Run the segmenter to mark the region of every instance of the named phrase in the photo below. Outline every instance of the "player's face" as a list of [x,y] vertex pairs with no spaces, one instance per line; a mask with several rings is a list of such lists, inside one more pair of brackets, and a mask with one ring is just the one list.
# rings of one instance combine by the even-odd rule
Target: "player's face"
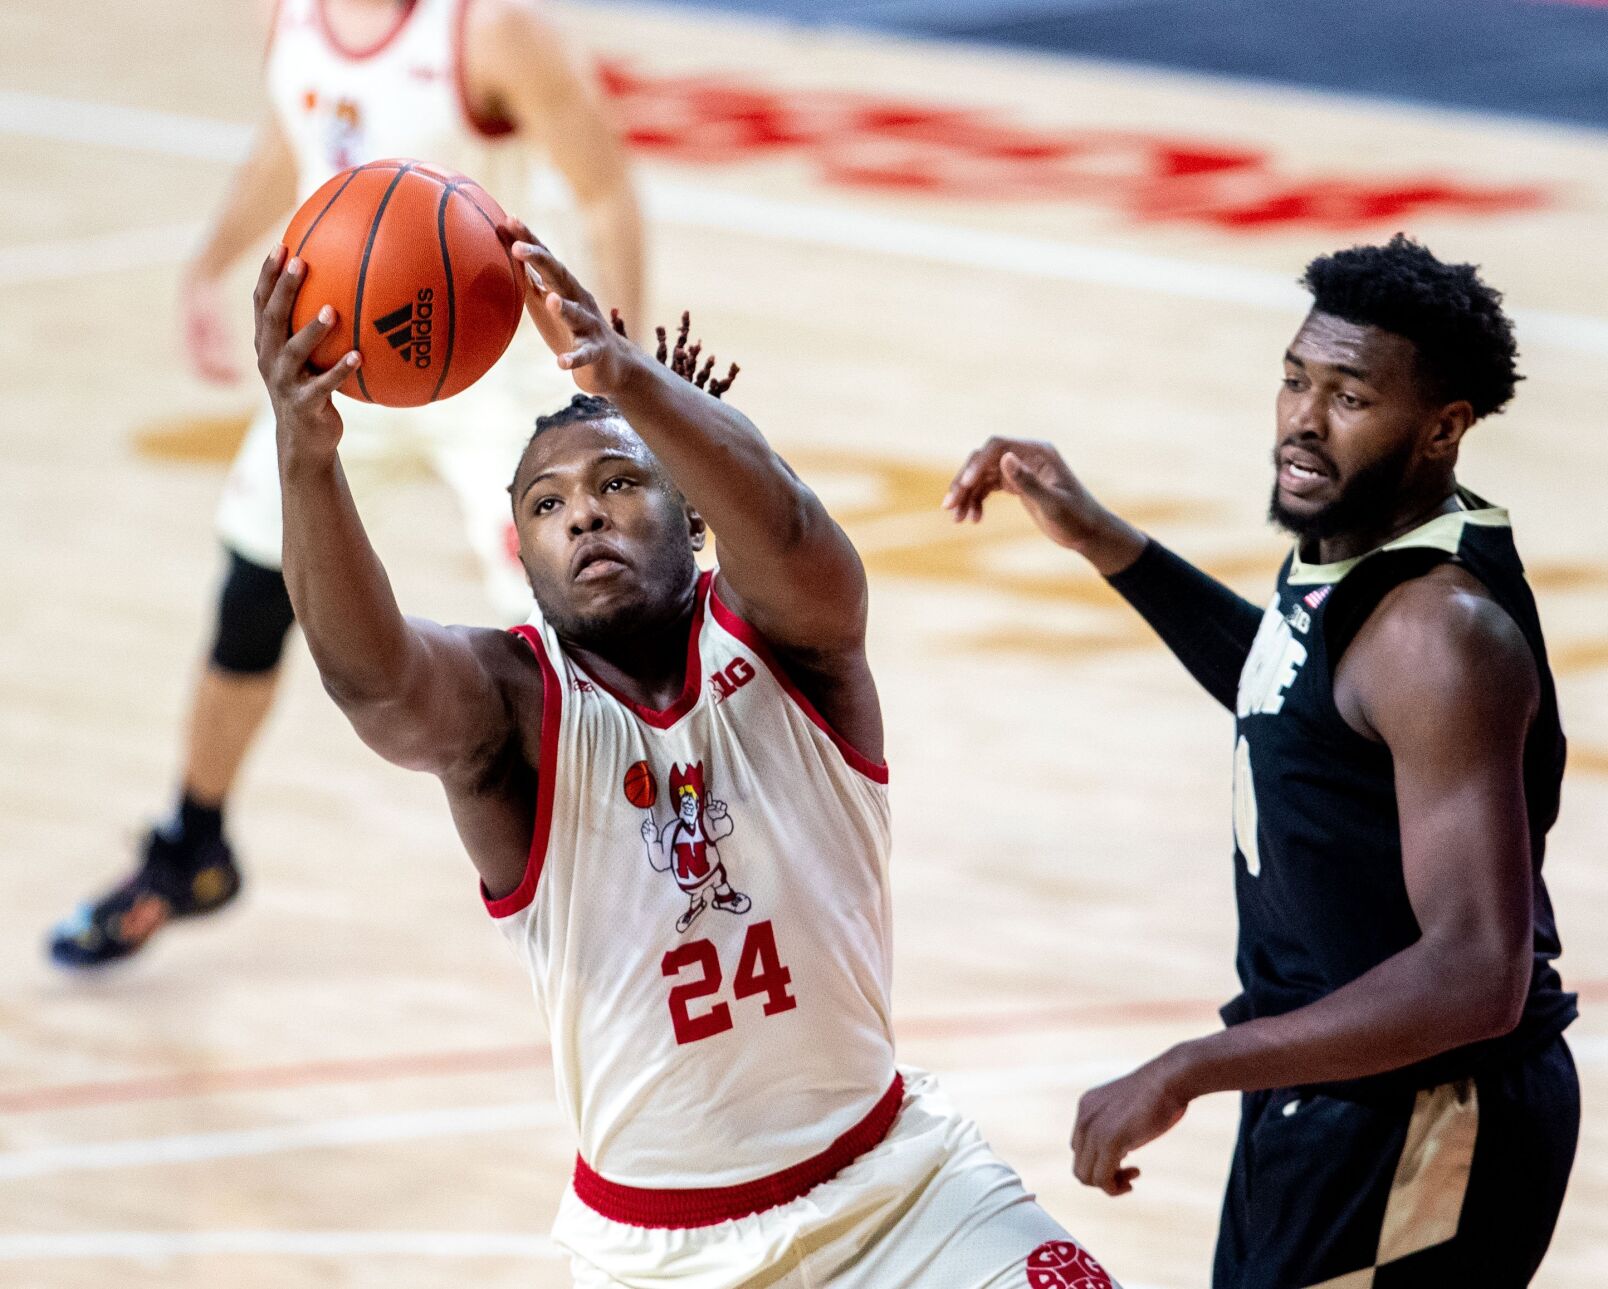
[[543,615],[561,636],[584,645],[664,626],[686,611],[697,575],[693,551],[702,544],[703,524],[670,483],[640,438],[619,419],[569,425],[549,430],[532,443],[516,477],[513,502],[522,560]]
[[1427,395],[1417,374],[1416,346],[1403,336],[1314,311],[1309,315],[1285,355],[1283,380],[1277,399],[1276,475],[1270,513],[1275,522],[1301,537],[1323,538],[1388,529],[1426,474],[1446,467],[1427,467],[1425,448],[1433,441],[1441,409]]

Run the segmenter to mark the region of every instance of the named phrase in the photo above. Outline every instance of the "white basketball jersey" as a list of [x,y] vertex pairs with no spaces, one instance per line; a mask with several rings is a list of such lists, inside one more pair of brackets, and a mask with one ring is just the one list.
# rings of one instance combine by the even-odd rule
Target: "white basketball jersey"
[[337,40],[324,17],[324,0],[280,0],[270,39],[266,76],[270,101],[296,158],[298,204],[336,172],[371,161],[394,157],[418,159],[467,174],[511,212],[528,212],[536,158],[532,150],[514,136],[507,122],[480,122],[473,119],[464,90],[461,43],[469,0],[418,0],[398,13],[396,25],[388,36],[369,49],[348,49]]
[[834,733],[790,682],[758,635],[720,602],[708,572],[700,579],[683,695],[668,709],[655,713],[614,694],[565,654],[554,632],[538,619],[519,631],[536,652],[546,680],[537,826],[529,867],[519,890],[487,905],[529,971],[549,1026],[559,1101],[575,1125],[583,1163],[608,1183],[665,1189],[737,1186],[811,1160],[864,1120],[888,1094],[895,1076],[889,1000],[891,953],[887,867],[890,839],[885,768],[868,762]]

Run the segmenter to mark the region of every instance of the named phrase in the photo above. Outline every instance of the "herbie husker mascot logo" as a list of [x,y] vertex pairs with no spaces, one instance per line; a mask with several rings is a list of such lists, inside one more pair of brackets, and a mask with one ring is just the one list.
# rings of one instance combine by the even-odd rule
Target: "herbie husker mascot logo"
[[676,922],[677,931],[684,933],[708,906],[739,916],[751,908],[751,897],[732,888],[718,850],[718,842],[732,834],[734,828],[726,803],[708,796],[703,763],[672,766],[668,786],[677,813],[662,827],[652,813],[657,795],[656,782],[646,762],[636,762],[627,773],[624,786],[626,796],[634,806],[650,811],[640,828],[649,864],[656,872],[670,871],[681,890],[687,894],[689,903]]

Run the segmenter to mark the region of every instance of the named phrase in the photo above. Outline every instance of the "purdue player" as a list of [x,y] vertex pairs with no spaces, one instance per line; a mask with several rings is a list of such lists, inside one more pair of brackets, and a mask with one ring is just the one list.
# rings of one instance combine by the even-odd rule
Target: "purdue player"
[[[183,284],[185,342],[193,367],[208,381],[236,381],[224,273],[333,173],[388,155],[420,158],[469,174],[507,208],[525,208],[551,162],[570,189],[606,297],[630,318],[639,306],[642,271],[641,224],[627,164],[596,92],[535,0],[281,0],[274,12],[266,69],[270,110]],[[226,798],[273,699],[281,651],[294,616],[281,574],[281,512],[271,410],[265,404],[253,422],[226,481],[217,524],[228,560],[210,656],[194,697],[179,802],[170,819],[147,835],[141,868],[107,895],[80,908],[51,933],[50,953],[64,967],[92,967],[127,957],[173,917],[212,912],[233,898],[241,880],[222,826]],[[450,403],[403,413],[363,404],[348,405],[344,459],[355,488],[370,493],[399,462],[423,460],[454,490],[492,602],[507,621],[522,619],[529,609],[529,590],[510,546],[505,484],[529,431],[529,410],[562,395],[567,385],[539,355],[545,351],[522,335],[497,368]]]
[[1514,546],[1507,513],[1458,486],[1454,471],[1464,433],[1509,402],[1516,381],[1513,333],[1496,294],[1469,265],[1447,265],[1399,234],[1386,246],[1361,247],[1313,260],[1302,279],[1315,303],[1287,351],[1278,403],[1272,517],[1298,539],[1263,612],[1100,506],[1048,444],[995,439],[971,456],[945,501],[959,520],[977,520],[991,491],[1014,492],[1049,538],[1083,555],[1141,613],[1210,694],[1235,713],[1234,826],[1241,996],[1224,1009],[1225,1031],[1180,1045],[1081,1100],[1072,1142],[1078,1179],[1117,1196],[1139,1175],[1124,1158],[1174,1125],[1195,1096],[1225,1089],[1246,1094],[1216,1255],[1216,1289],[1528,1284],[1555,1225],[1578,1137],[1579,1087],[1562,1033],[1576,1012],[1551,963],[1561,950],[1541,869],[1547,832],[1558,810],[1565,746],[1537,611]]
[[[271,257],[257,286],[259,364],[277,414],[288,587],[323,682],[366,743],[392,762],[438,775],[491,913],[530,975],[550,1033],[558,1097],[579,1135],[580,1155],[555,1228],[582,1286],[789,1286],[1109,1289],[1110,1279],[1031,1198],[926,1075],[896,1070],[889,1017],[889,823],[881,712],[865,649],[867,585],[857,552],[818,500],[745,419],[611,330],[592,296],[520,227],[533,321],[586,396],[539,422],[510,487],[520,553],[539,611],[516,632],[443,627],[401,616],[346,486],[337,453],[343,424],[329,397],[350,367],[310,376],[304,362],[335,318],[331,310],[287,340],[299,266]],[[709,910],[690,917],[687,888],[659,872],[667,840],[692,880],[715,883]],[[694,561],[707,521],[720,533],[721,569],[700,575]],[[665,816],[696,824],[707,841],[681,846]],[[678,344],[674,370],[693,375]]]

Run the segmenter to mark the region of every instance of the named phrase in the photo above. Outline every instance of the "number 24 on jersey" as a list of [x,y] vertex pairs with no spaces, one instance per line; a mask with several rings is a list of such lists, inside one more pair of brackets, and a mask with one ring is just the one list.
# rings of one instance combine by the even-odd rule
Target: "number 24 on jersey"
[[[715,944],[708,940],[696,940],[679,946],[665,954],[661,963],[662,975],[674,979],[689,969],[697,969],[698,977],[676,985],[670,991],[668,1003],[677,1043],[682,1045],[708,1038],[734,1027],[730,1004],[722,1000],[696,1015],[691,1012],[690,1003],[719,993],[724,977]],[[796,1008],[798,999],[789,990],[791,971],[781,963],[771,921],[767,919],[749,926],[740,953],[732,991],[736,999],[764,996],[763,1015],[773,1015]]]

